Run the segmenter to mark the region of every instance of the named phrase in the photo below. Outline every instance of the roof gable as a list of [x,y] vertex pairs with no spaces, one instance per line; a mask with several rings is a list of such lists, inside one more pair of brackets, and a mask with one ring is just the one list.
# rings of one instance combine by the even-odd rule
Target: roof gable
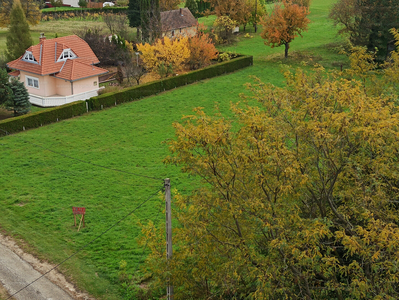
[[198,21],[193,16],[188,8],[182,8],[180,9],[162,12],[160,14],[161,16],[162,32],[178,29],[190,27],[198,25]]
[[[7,64],[9,68],[28,72],[40,75],[56,74],[61,72],[64,64],[65,60],[58,60],[65,49],[70,49],[76,56],[76,57],[65,61],[72,60],[79,62],[79,66],[83,64],[89,66],[100,62],[87,43],[79,37],[75,35],[51,39],[42,39],[39,44],[30,47],[26,50],[32,52],[37,62],[37,63],[22,60],[23,56]],[[76,75],[74,76],[65,75],[65,70],[62,77],[67,78],[76,78],[68,80],[77,80]],[[107,70],[101,69],[103,73]],[[77,67],[81,69],[82,67]]]

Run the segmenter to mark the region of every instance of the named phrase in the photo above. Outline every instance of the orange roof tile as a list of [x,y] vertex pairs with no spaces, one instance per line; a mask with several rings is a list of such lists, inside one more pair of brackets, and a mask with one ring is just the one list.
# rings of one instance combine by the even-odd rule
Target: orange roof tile
[[10,76],[16,77],[20,75],[20,71],[14,71],[7,74]]
[[76,81],[76,80],[94,76],[100,75],[108,72],[109,71],[92,65],[88,65],[80,62],[75,59],[71,59],[73,60],[68,59],[60,72],[55,75],[53,75],[57,78],[63,79],[71,81]]
[[[108,71],[91,65],[100,62],[90,47],[84,40],[75,35],[51,39],[44,39],[38,44],[30,47],[26,50],[32,52],[37,62],[30,62],[22,60],[23,56],[7,64],[9,68],[28,72],[40,75],[44,75],[55,74],[57,77],[69,80],[75,80],[105,73]],[[70,49],[78,57],[73,59],[67,59],[67,61],[57,61],[64,49]],[[67,70],[74,71],[67,75]],[[69,65],[74,66],[74,68],[68,68]]]

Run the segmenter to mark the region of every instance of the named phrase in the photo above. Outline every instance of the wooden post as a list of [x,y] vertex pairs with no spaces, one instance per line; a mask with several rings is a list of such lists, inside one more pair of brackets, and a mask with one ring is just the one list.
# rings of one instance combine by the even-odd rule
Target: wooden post
[[[171,211],[171,200],[170,179],[168,178],[166,179],[165,180],[165,202],[166,224],[166,252],[167,260],[171,259],[173,254],[172,247],[172,232]],[[173,286],[171,286],[168,282],[167,291],[167,299],[169,300],[173,299]]]

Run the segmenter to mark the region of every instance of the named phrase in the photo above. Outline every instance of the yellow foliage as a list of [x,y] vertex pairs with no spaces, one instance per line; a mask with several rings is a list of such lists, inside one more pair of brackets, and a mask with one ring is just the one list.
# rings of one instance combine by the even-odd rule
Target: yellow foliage
[[352,68],[348,73],[329,73],[318,65],[309,75],[301,70],[285,73],[287,86],[282,88],[265,83],[255,78],[253,83],[248,85],[250,95],[243,99],[258,100],[258,106],[241,103],[232,105],[233,116],[226,117],[219,113],[210,117],[200,107],[180,122],[175,124],[176,138],[168,142],[172,155],[166,159],[167,163],[180,165],[184,171],[201,179],[204,186],[188,195],[177,194],[174,199],[175,210],[173,214],[180,226],[174,232],[174,258],[166,263],[164,239],[152,233],[156,230],[161,234],[163,228],[145,229],[145,240],[151,249],[146,266],[153,276],[155,285],[160,288],[170,279],[176,287],[174,299],[231,299],[236,298],[261,299],[399,299],[399,208],[398,204],[399,174],[399,109],[397,105],[399,80],[385,76],[396,71],[399,61],[398,52],[393,53],[391,62],[381,72],[370,65],[368,53],[359,48],[351,54]]
[[146,43],[143,45],[138,45],[138,50],[142,53],[141,57],[147,69],[154,70],[159,67],[162,63],[167,66],[172,65],[174,70],[179,70],[183,67],[187,60],[190,56],[190,52],[188,46],[188,38],[186,37],[172,40],[167,37],[162,38],[164,39],[159,39],[152,45]]

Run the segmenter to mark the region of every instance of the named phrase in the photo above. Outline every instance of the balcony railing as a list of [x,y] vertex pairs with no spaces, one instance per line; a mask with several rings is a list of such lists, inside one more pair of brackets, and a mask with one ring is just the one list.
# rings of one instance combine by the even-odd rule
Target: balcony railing
[[55,95],[51,96],[40,96],[32,94],[28,94],[30,95],[30,102],[35,105],[42,107],[53,107],[81,100],[85,100],[98,95],[98,89],[95,90],[89,91],[81,93],[68,96]]

